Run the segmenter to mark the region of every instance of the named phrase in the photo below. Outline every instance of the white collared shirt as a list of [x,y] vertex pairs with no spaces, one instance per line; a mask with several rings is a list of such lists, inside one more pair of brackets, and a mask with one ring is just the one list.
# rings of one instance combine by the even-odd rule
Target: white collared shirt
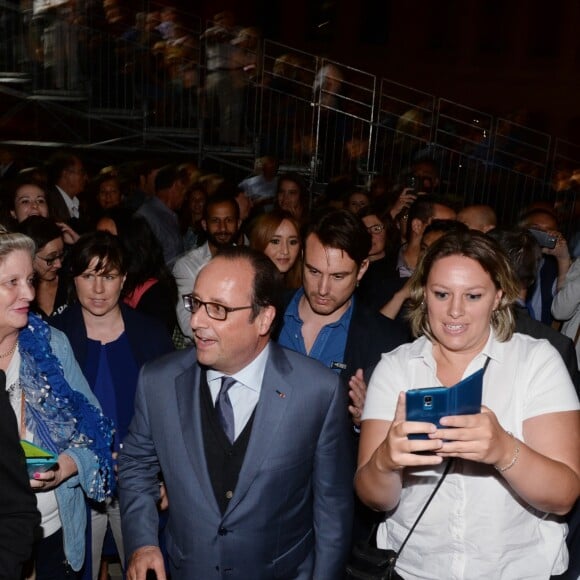
[[[234,414],[235,434],[235,440],[240,435],[250,418],[258,402],[261,391],[263,378],[270,348],[269,343],[252,362],[232,376],[237,381],[228,391]],[[225,374],[210,368],[207,372],[207,379],[214,406],[221,387],[221,379]]]
[[72,198],[58,186],[55,186],[61,195],[66,205],[70,215],[73,218],[80,218],[79,207],[79,200],[76,196]]
[[[496,580],[545,579],[566,569],[568,560],[565,537],[567,527],[560,518],[541,513],[519,500],[493,466],[457,459],[455,464],[430,504],[398,559],[397,570],[406,579],[442,578],[468,580],[488,578]],[[498,342],[492,333],[483,351],[472,360],[465,371],[463,379],[482,367],[487,356],[491,360],[484,378],[482,403],[494,411],[502,427],[523,441],[523,424],[526,419],[549,413],[578,410],[579,403],[566,368],[559,354],[548,342],[517,333],[507,342]],[[399,391],[439,385],[431,344],[424,336],[382,356],[370,380],[362,419],[393,420]],[[443,471],[441,466],[421,468],[405,468],[400,503],[379,528],[377,535],[378,547],[398,549]]]

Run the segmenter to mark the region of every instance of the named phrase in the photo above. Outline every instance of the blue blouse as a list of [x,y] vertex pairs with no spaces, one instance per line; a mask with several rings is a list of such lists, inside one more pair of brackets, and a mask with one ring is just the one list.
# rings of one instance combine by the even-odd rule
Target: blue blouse
[[[119,451],[119,444],[125,439],[134,409],[134,401],[139,369],[128,340],[125,330],[117,339],[106,344],[87,338],[87,355],[83,369],[82,369],[94,393],[101,405],[104,414],[113,420],[116,430],[114,440],[114,450]],[[116,369],[117,384],[113,380],[112,368]]]

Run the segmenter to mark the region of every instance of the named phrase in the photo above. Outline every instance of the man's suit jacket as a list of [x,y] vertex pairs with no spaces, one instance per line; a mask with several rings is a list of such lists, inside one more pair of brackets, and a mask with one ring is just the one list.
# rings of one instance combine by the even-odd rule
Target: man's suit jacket
[[5,386],[5,376],[3,372],[0,382],[0,437],[2,442],[0,457],[0,580],[19,579],[23,562],[30,557],[33,543],[33,533],[40,520],[40,516],[36,506],[36,498],[30,486],[25,465],[25,459],[19,441],[16,417],[9,401]]
[[51,219],[52,218],[58,222],[63,222],[67,223],[72,219],[68,208],[60,192],[54,185],[46,189]]
[[49,186],[46,190],[48,205],[51,218],[57,222],[63,222],[67,224],[76,232],[80,234],[90,231],[88,220],[84,216],[84,210],[82,202],[80,208],[81,218],[75,218],[71,217],[69,210],[59,190],[54,186]]
[[157,545],[157,471],[163,472],[169,499],[169,519],[167,527],[167,546],[173,580],[204,580],[210,578],[226,578],[236,580],[263,580],[276,578],[329,579],[341,578],[349,549],[353,508],[352,463],[346,393],[335,374],[315,361],[271,343],[260,396],[244,461],[232,499],[222,516],[216,500],[205,458],[201,421],[200,394],[201,367],[197,364],[194,349],[177,352],[147,364],[142,371],[137,391],[135,416],[119,460],[119,482],[124,538],[128,555],[143,545]]

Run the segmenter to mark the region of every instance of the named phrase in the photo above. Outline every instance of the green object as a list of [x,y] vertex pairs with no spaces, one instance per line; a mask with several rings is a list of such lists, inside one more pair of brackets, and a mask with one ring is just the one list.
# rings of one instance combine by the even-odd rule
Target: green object
[[57,457],[53,453],[26,440],[21,440],[20,443],[25,455],[28,474],[31,479],[34,477],[34,473],[47,471],[56,465],[57,461]]

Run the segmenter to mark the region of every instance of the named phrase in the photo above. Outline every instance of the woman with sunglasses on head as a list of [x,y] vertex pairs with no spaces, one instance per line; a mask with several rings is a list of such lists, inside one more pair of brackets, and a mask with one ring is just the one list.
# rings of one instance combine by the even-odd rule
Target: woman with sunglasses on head
[[66,285],[66,281],[61,274],[65,252],[64,251],[65,246],[61,229],[52,219],[32,214],[18,225],[18,231],[28,236],[35,242],[36,248],[33,264],[35,275],[35,284],[36,296],[31,305],[32,310],[45,319],[49,318],[61,312],[66,308],[68,303]]
[[[121,298],[127,273],[127,267],[122,246],[118,238],[108,232],[98,231],[81,237],[71,250],[70,267],[76,300],[61,316],[55,317],[51,324],[65,333],[70,341],[76,358],[92,390],[98,399],[106,416],[112,419],[115,426],[113,452],[117,453],[125,437],[134,410],[133,405],[138,374],[143,364],[172,350],[173,346],[168,332],[160,321],[136,311],[124,304]],[[118,502],[115,496],[105,503],[91,505],[92,533],[92,564],[93,578],[97,577],[107,523],[111,526],[121,561],[124,562]]]

